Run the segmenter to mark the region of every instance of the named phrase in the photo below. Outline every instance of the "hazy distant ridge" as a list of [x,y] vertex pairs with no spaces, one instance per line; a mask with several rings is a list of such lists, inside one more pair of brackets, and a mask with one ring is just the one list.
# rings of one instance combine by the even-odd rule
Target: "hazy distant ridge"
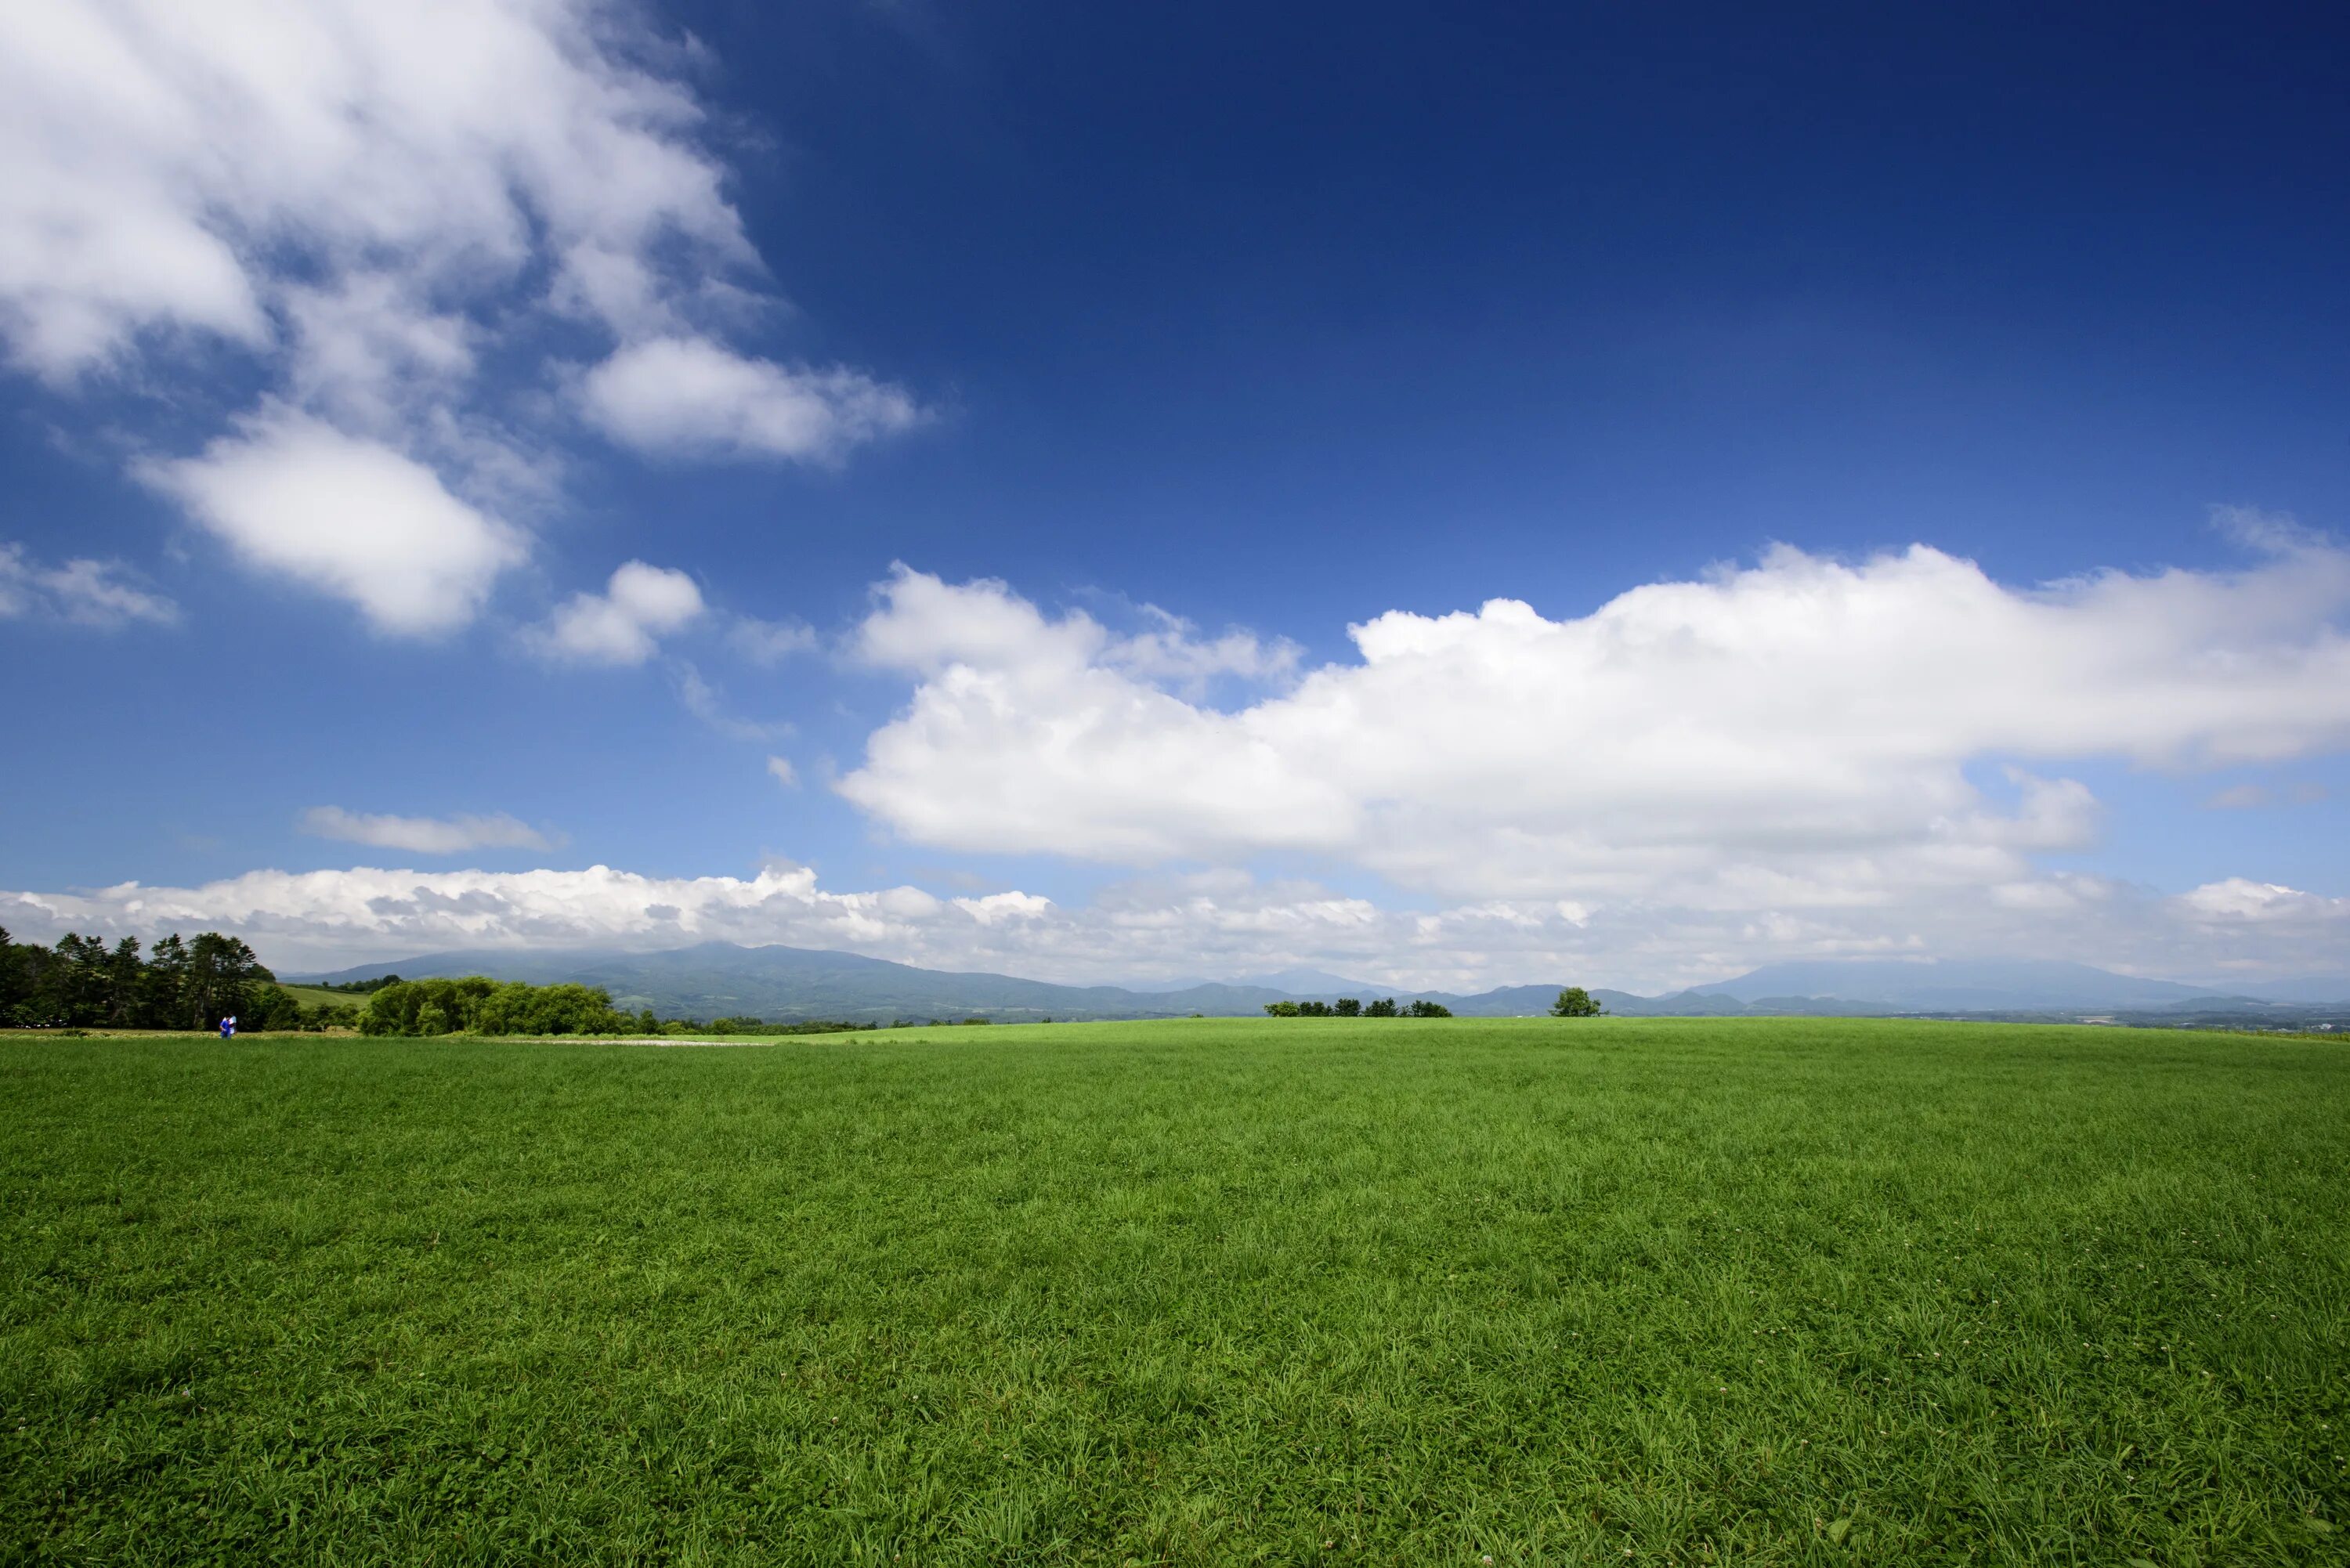
[[[1067,986],[993,973],[941,971],[844,952],[714,942],[651,953],[605,950],[443,952],[304,978],[346,981],[395,971],[411,979],[477,973],[538,983],[568,981],[604,986],[625,1009],[650,1008],[663,1017],[749,1015],[777,1019],[828,1018],[865,1022],[974,1016],[1014,1019],[1252,1015],[1282,997],[1428,997],[1463,1016],[1511,1016],[1544,1012],[1565,981],[1505,987],[1470,995],[1381,988],[1316,971],[1287,971],[1232,983],[1201,982],[1164,991],[1112,986]],[[2118,975],[2084,965],[2042,961],[1916,962],[1859,960],[1777,963],[1714,985],[1651,998],[1608,989],[1595,992],[1614,1013],[1642,1016],[1928,1012],[2059,1012],[2178,1007],[2245,997],[2304,1003],[2350,999],[2350,981],[2308,980],[2239,992]]]

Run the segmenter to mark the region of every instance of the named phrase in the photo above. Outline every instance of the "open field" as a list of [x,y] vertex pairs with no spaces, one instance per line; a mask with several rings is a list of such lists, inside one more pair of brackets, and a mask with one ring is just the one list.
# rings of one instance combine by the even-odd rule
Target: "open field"
[[331,991],[322,987],[278,982],[278,986],[288,993],[308,1012],[329,1006],[355,1006],[363,1010],[369,999],[366,995]]
[[2337,1044],[2107,1030],[1835,1021],[1235,1021],[911,1031],[699,1050],[346,1038],[0,1040],[0,1562],[1353,1562],[2294,1563],[2350,1561],[2350,1049]]

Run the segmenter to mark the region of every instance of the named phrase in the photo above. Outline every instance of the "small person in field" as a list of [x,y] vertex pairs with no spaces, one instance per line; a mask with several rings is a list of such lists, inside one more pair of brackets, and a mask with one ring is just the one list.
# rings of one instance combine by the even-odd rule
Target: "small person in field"
[[221,1037],[225,1042],[234,1035],[237,1021],[234,1015],[224,1015],[219,1023]]

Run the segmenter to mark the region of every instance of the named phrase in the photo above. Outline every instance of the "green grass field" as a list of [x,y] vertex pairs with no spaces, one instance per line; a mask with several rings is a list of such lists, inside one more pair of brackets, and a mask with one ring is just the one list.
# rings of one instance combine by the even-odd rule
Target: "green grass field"
[[14,1563],[2294,1563],[2350,1561],[2350,1050],[2329,1043],[2107,1030],[1835,1021],[1297,1021],[910,1031],[710,1049],[325,1038],[0,1042],[0,1561]]
[[354,1006],[364,1010],[369,1000],[368,995],[331,991],[321,987],[280,982],[276,982],[307,1011],[314,1011],[329,1006]]

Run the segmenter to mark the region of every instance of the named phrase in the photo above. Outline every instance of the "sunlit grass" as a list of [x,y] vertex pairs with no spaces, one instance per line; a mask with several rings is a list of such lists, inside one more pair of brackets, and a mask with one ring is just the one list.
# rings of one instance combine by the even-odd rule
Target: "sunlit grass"
[[344,1039],[0,1044],[0,1561],[392,1562],[1787,1562],[2298,1563],[2343,1559],[2350,1494],[2350,1052],[2331,1044],[2101,1030],[1835,1021],[1292,1021],[908,1031],[721,1050]]

